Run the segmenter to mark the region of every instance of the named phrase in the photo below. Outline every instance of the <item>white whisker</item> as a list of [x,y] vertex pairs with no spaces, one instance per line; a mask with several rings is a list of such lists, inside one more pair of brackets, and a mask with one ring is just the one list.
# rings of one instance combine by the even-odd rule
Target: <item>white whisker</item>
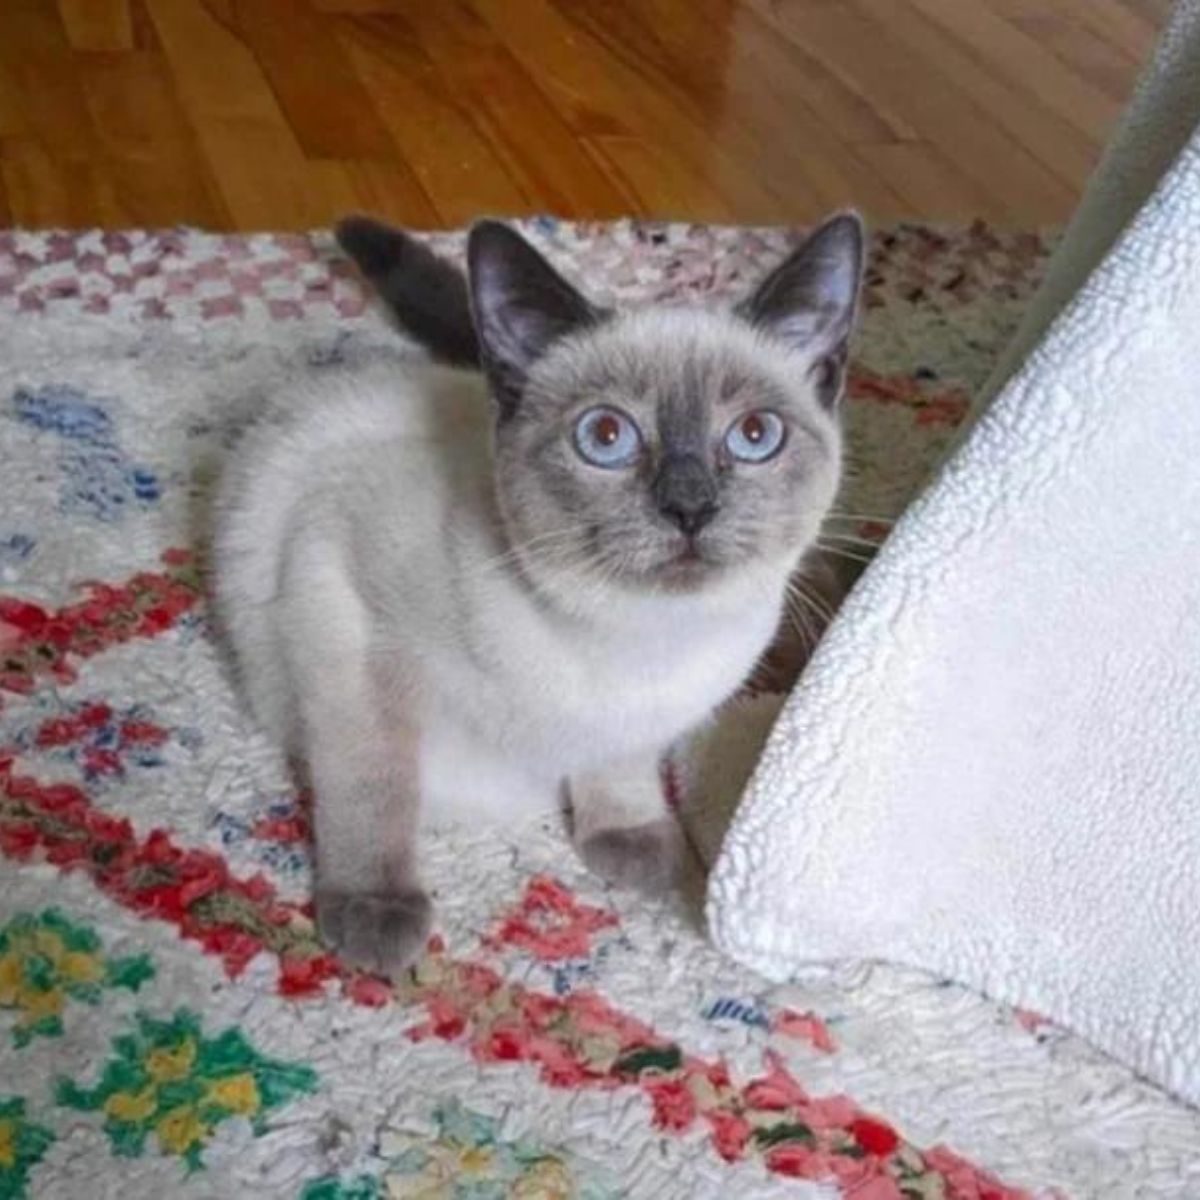
[[793,590],[796,597],[804,602],[807,608],[811,610],[825,625],[833,621],[834,611],[824,599],[805,586],[805,581],[802,576],[798,576],[789,581],[789,590]]
[[896,523],[897,518],[873,514],[849,513],[834,510],[827,513],[827,519],[834,520],[857,522],[877,523],[890,526]]
[[872,539],[850,534],[842,534],[831,531],[823,531],[817,541],[830,540],[838,543],[843,542],[859,545],[873,550],[878,549],[881,543]]
[[857,553],[838,547],[830,545],[818,540],[817,546],[825,553],[861,564],[870,564],[875,556]]

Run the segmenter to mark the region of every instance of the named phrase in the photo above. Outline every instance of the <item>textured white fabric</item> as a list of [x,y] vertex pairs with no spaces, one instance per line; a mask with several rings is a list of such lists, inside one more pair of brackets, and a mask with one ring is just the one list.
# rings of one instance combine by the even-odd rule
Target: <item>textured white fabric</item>
[[711,877],[708,918],[719,946],[778,979],[814,959],[879,958],[920,966],[1050,1015],[1183,1097],[1200,1101],[1200,135],[1192,133],[1200,103],[1200,2],[1181,4],[1157,61],[1051,271],[1050,288],[1026,325],[1036,335],[1097,253],[1109,251],[897,529],[844,608],[773,730]]

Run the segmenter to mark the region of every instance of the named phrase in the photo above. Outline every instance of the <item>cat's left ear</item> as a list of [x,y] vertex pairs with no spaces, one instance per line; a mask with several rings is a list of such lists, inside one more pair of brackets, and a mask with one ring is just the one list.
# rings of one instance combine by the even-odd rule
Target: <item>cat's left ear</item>
[[865,234],[862,219],[854,212],[837,213],[811,233],[803,243],[767,277],[753,294],[738,306],[737,313],[758,328],[811,358],[819,393],[830,404],[840,392],[842,368],[846,359],[847,343],[856,319],[863,270]]
[[474,225],[469,234],[467,254],[472,313],[482,353],[481,357],[504,417],[516,410],[530,367],[558,339],[597,322],[603,314],[556,272],[552,266],[514,230],[499,221],[485,220]]

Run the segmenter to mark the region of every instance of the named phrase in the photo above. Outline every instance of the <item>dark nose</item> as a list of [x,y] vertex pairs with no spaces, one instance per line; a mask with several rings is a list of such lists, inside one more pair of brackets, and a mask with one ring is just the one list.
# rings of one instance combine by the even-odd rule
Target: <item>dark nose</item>
[[678,526],[681,531],[689,536],[694,536],[716,516],[719,506],[714,502],[704,502],[696,507],[686,507],[678,505],[665,505],[660,508],[661,513]]
[[654,484],[654,493],[658,511],[688,536],[694,536],[716,516],[719,510],[717,484],[712,472],[705,462],[695,455],[668,456],[663,460]]

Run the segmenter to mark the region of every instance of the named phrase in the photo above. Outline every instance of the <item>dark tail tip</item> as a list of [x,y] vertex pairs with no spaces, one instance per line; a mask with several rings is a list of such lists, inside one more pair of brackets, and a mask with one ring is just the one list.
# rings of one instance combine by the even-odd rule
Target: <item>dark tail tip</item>
[[465,273],[404,231],[366,216],[352,216],[341,220],[335,228],[336,241],[378,292],[401,327],[436,358],[453,366],[478,367],[481,358],[471,313]]

